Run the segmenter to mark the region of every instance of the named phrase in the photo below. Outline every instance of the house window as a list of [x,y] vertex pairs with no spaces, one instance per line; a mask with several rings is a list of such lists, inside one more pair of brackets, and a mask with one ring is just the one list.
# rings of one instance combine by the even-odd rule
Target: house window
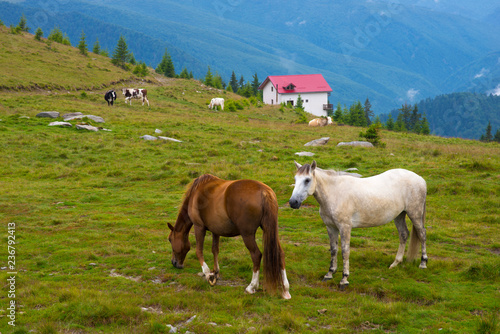
[[274,104],[274,100],[272,98],[271,100],[271,105],[273,105]]
[[307,98],[305,101],[307,104],[309,102]]
[[272,85],[271,87],[271,92],[273,92],[274,91],[274,87]]

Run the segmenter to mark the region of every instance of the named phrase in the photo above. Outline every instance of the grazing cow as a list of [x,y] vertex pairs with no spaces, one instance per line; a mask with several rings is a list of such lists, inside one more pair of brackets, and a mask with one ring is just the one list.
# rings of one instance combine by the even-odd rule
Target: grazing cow
[[309,126],[315,126],[313,127],[320,126],[324,126],[329,125],[333,123],[331,117],[329,116],[325,118],[323,117],[314,119],[309,122]]
[[125,97],[125,102],[126,104],[128,100],[131,106],[131,99],[134,98],[138,99],[142,99],[142,104],[143,106],[146,101],[149,107],[149,102],[147,98],[147,90],[145,89],[125,88],[122,88],[122,92]]
[[104,99],[108,102],[108,106],[113,106],[114,101],[115,101],[117,96],[115,91],[113,90],[108,90],[105,94],[105,95]]
[[217,106],[220,106],[222,111],[223,109],[224,111],[224,99],[222,98],[212,98],[212,99],[209,105],[207,106],[211,109],[215,108],[217,111]]

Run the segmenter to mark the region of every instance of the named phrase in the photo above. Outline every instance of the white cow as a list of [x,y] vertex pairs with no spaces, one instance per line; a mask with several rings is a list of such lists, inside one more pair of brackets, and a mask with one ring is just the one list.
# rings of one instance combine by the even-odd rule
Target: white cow
[[328,125],[333,124],[332,120],[330,116],[329,116],[325,118],[323,117],[314,119],[309,122],[309,126],[324,126]]
[[215,108],[217,111],[217,106],[220,106],[222,111],[223,109],[224,111],[224,98],[212,98],[212,99],[209,105],[207,106],[211,109]]
[[138,99],[142,99],[142,104],[143,106],[146,101],[149,107],[149,102],[147,98],[147,90],[145,89],[125,88],[122,88],[122,92],[125,97],[125,102],[126,104],[128,100],[131,106],[131,99],[134,98]]

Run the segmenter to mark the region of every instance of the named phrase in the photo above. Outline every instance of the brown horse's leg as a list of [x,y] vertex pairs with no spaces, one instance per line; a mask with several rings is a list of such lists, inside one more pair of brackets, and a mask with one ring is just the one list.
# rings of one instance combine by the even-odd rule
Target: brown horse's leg
[[242,236],[245,245],[250,252],[253,263],[253,271],[252,280],[248,287],[247,287],[245,291],[250,294],[252,294],[256,292],[259,286],[259,276],[260,266],[262,255],[259,249],[255,240],[255,235],[250,235],[246,236]]
[[211,286],[215,285],[220,276],[219,275],[218,252],[219,254],[219,244],[220,236],[213,233],[212,238],[213,236],[212,247],[212,251],[214,258],[214,268],[213,272],[209,275],[208,280]]
[[209,278],[210,270],[207,264],[205,263],[203,253],[204,241],[206,233],[206,229],[195,225],[194,227],[196,242],[196,254],[202,268],[203,273],[208,281]]

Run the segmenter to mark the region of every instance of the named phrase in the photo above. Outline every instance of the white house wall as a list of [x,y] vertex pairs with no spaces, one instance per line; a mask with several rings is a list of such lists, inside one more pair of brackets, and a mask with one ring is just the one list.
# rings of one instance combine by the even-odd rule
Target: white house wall
[[[300,95],[303,102],[304,110],[307,112],[317,116],[327,116],[327,112],[323,109],[323,105],[328,103],[328,92],[319,92],[317,93],[301,93]],[[288,103],[288,101],[293,101],[293,105],[296,105],[297,100],[299,94],[293,93],[281,94],[277,94],[275,88],[271,82],[268,82],[264,88],[263,86],[263,102],[266,104],[275,104]]]

